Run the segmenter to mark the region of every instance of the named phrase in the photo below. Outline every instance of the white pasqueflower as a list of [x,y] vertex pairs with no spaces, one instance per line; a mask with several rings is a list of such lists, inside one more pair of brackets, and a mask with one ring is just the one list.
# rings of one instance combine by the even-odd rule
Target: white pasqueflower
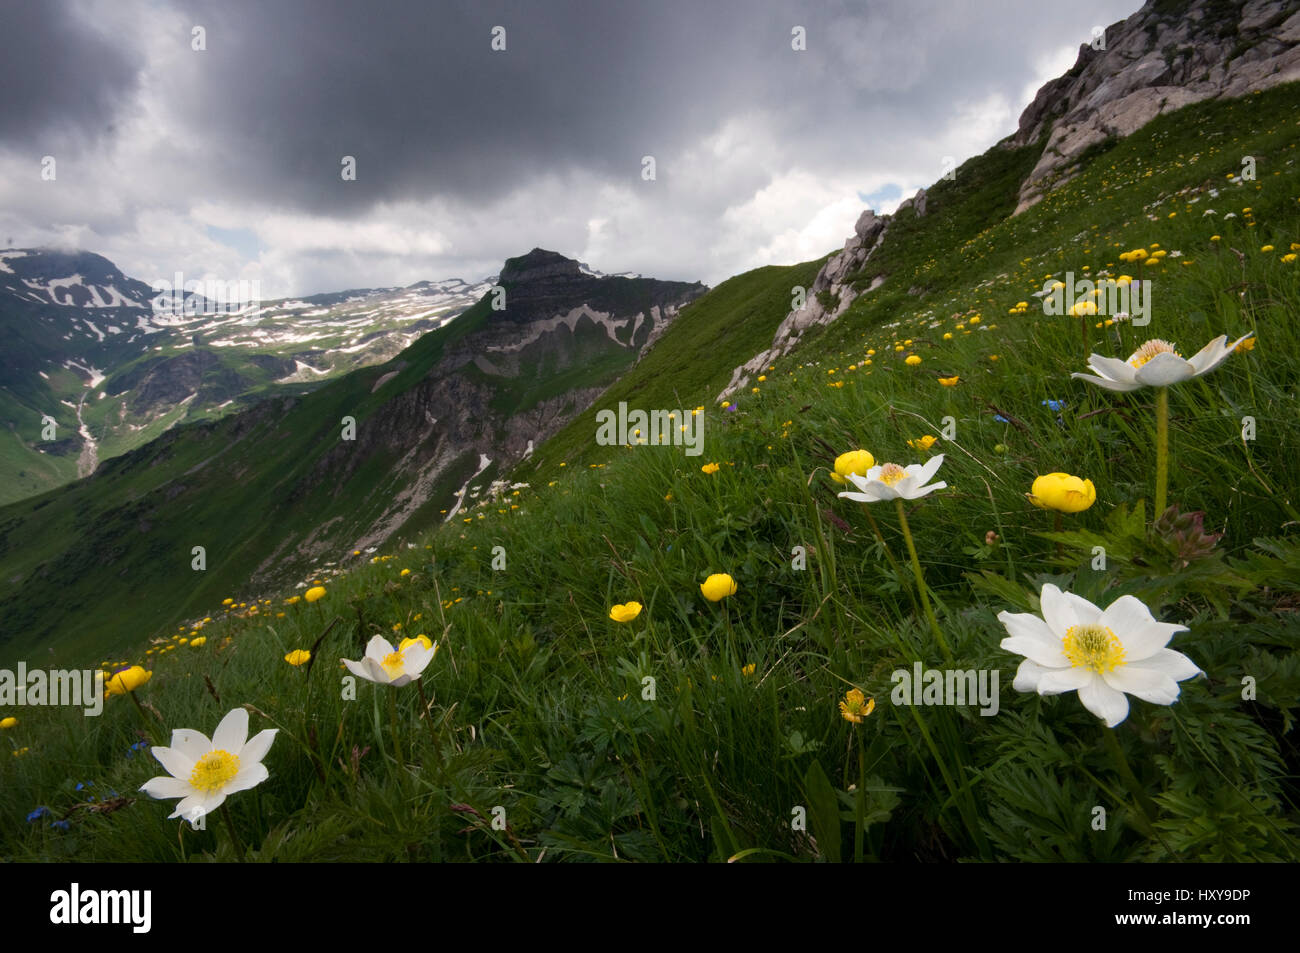
[[357,661],[343,659],[343,663],[353,674],[376,683],[400,687],[418,678],[437,653],[437,643],[429,645],[427,639],[406,639],[400,648],[396,648],[380,635],[376,635],[368,642],[363,658]]
[[837,496],[856,501],[869,503],[893,499],[917,499],[948,485],[944,482],[926,485],[936,472],[943,461],[945,455],[939,454],[924,464],[916,464],[905,467],[890,463],[870,467],[864,476],[853,473],[845,473],[845,477],[862,492],[841,492]]
[[1128,693],[1154,704],[1170,705],[1179,697],[1179,681],[1204,673],[1185,655],[1165,647],[1175,632],[1187,631],[1187,627],[1156,621],[1145,604],[1129,594],[1119,598],[1103,611],[1087,600],[1049,584],[1043,587],[1040,599],[1042,614],[1000,612],[997,618],[1010,634],[999,643],[1003,649],[1025,656],[1018,669],[1013,684],[1015,690],[1050,695],[1077,690],[1082,704],[1111,728],[1123,721],[1129,713]]
[[248,712],[242,708],[235,708],[223,718],[211,740],[199,731],[188,729],[173,729],[171,747],[152,747],[152,754],[171,775],[151,778],[139,789],[156,799],[182,798],[168,819],[182,816],[193,822],[221,806],[228,795],[251,788],[268,778],[268,771],[262,762],[279,729],[266,729],[248,741]]
[[1125,361],[1096,354],[1089,355],[1089,367],[1100,377],[1076,372],[1071,376],[1114,391],[1133,391],[1147,386],[1165,387],[1200,376],[1216,368],[1232,353],[1234,349],[1254,333],[1249,332],[1231,344],[1226,344],[1227,335],[1221,335],[1210,342],[1190,359],[1184,359],[1169,342],[1158,339],[1148,340]]

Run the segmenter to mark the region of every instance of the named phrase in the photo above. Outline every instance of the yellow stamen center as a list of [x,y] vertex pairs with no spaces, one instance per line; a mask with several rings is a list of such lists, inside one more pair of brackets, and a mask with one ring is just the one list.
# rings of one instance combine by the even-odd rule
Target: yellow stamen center
[[906,476],[906,470],[902,467],[896,464],[890,463],[886,463],[882,467],[878,477],[879,481],[889,486],[894,485]]
[[404,663],[401,651],[395,651],[385,656],[381,663],[382,666],[390,678],[395,678],[401,675],[404,669]]
[[219,749],[209,752],[197,761],[190,776],[190,783],[196,790],[206,793],[210,793],[220,790],[238,774],[240,767],[240,757]]
[[1111,629],[1097,624],[1070,626],[1063,640],[1063,651],[1073,667],[1086,667],[1099,674],[1110,672],[1117,667],[1125,664],[1125,648]]
[[1156,356],[1163,353],[1170,353],[1177,357],[1182,357],[1176,350],[1175,346],[1168,342],[1160,339],[1153,339],[1146,342],[1131,355],[1127,362],[1134,368],[1140,368]]

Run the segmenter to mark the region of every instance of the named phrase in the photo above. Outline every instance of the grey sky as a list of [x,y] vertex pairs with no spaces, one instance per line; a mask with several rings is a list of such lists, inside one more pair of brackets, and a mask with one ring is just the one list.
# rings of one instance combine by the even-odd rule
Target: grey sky
[[[491,274],[505,258],[539,245],[585,260],[595,268],[714,283],[750,267],[815,258],[843,242],[863,206],[885,210],[940,175],[945,154],[962,161],[1008,134],[1039,85],[1067,69],[1090,33],[1135,11],[1139,0],[956,2],[780,2],[776,0],[446,2],[379,0],[0,0],[0,245],[65,244],[100,252],[146,282],[182,269],[188,277],[259,278],[265,296]],[[807,51],[791,50],[791,29],[806,27]],[[339,175],[344,155],[356,157],[356,182]],[[41,181],[41,161],[56,158],[56,181]],[[645,155],[656,158],[656,181],[640,178]],[[504,53],[490,49],[496,25],[506,28]],[[204,28],[206,50],[191,49],[195,26]]]

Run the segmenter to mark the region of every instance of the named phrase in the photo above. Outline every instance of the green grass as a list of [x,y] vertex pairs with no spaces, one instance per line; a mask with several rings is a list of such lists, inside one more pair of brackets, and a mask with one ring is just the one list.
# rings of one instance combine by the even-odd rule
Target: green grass
[[[1300,264],[1280,260],[1300,238],[1299,84],[1234,101],[1202,104],[1160,119],[1092,160],[1080,175],[1018,218],[984,222],[954,206],[941,242],[891,227],[887,282],[802,346],[724,414],[711,403],[736,365],[766,347],[794,284],[810,284],[818,263],[739,275],[687,309],[670,333],[596,405],[707,409],[705,456],[689,459],[677,448],[593,446],[591,419],[575,421],[514,475],[532,484],[470,509],[417,543],[320,571],[328,595],[315,605],[284,603],[294,588],[268,594],[255,614],[206,592],[167,624],[181,638],[200,630],[207,644],[166,649],[140,640],[113,654],[82,644],[85,663],[144,661],[155,675],[139,692],[144,712],[118,697],[91,723],[68,709],[20,709],[2,743],[27,751],[0,762],[0,857],[19,860],[170,861],[235,857],[214,816],[204,832],[163,820],[172,808],[134,793],[161,768],[137,744],[142,730],[211,729],[235,705],[250,705],[252,729],[281,728],[266,760],[270,780],[228,801],[238,833],[254,860],[747,860],[1296,861],[1298,760],[1292,727],[1300,692],[1300,547],[1293,464],[1299,452]],[[1127,782],[1098,722],[1071,692],[1046,698],[1011,687],[1021,656],[1003,649],[999,612],[1033,612],[1048,581],[1101,605],[1132,594],[1162,620],[1187,627],[1170,642],[1208,676],[1184,681],[1173,706],[1136,700],[1113,733],[1136,784]],[[1191,546],[1151,527],[1155,433],[1151,391],[1113,395],[1071,378],[1090,350],[1125,357],[1147,337],[1166,338],[1188,356],[1216,335],[1254,330],[1259,342],[1210,374],[1171,389],[1171,502],[1202,513],[1214,545]],[[919,462],[907,440],[942,434],[941,489],[906,510],[951,663],[918,608],[896,511],[842,500],[827,473],[837,453],[863,447],[881,461]],[[1153,323],[1144,328],[1011,311],[1052,277],[1086,268],[1153,281]],[[428,718],[414,686],[393,690],[361,683],[348,701],[339,665],[376,633],[437,638],[441,650],[423,678]],[[973,707],[896,705],[892,672],[923,666],[1000,673],[999,714],[982,718]],[[1097,503],[1061,521],[1025,500],[1035,476],[1056,470],[1092,479]],[[842,720],[836,705],[854,685],[876,701],[863,725]],[[717,571],[736,578],[738,593],[716,605],[701,598],[698,584]],[[1119,252],[1156,243],[1171,253],[1160,265],[1125,265]],[[1245,153],[1258,157],[1259,181],[1229,184]],[[645,607],[632,623],[611,622],[609,607],[633,599]],[[316,647],[310,672],[281,661],[290,649]],[[112,614],[133,589],[105,589],[97,611]],[[1005,209],[1005,180],[990,174],[988,202]],[[41,559],[42,536],[32,531],[22,541]],[[1243,417],[1255,419],[1256,439],[1242,440]],[[53,816],[22,821],[43,804]]]

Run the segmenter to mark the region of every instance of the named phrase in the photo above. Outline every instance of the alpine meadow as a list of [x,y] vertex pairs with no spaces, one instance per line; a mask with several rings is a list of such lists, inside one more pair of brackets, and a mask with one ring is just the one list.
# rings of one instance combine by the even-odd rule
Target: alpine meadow
[[[1028,95],[975,150],[953,157],[915,145],[920,180],[870,178],[875,154],[846,116],[812,115],[786,184],[860,173],[863,192],[803,205],[721,158],[761,154],[743,125],[676,153],[653,142],[663,128],[713,122],[726,97],[778,106],[723,76],[663,119],[647,106],[594,42],[585,47],[594,76],[551,87],[546,69],[566,70],[567,4],[546,22],[428,7],[441,44],[462,45],[485,130],[499,107],[521,124],[500,135],[424,113],[426,90],[392,81],[382,105],[345,77],[405,50],[388,9],[355,42],[289,127],[247,104],[258,137],[303,136],[247,194],[223,182],[115,231],[153,165],[101,179],[100,207],[74,207],[87,166],[141,118],[95,119],[74,148],[16,103],[0,128],[4,178],[19,169],[0,265],[0,860],[14,862],[517,862],[1276,863],[1300,861],[1300,480],[1300,6],[1292,0],[1150,0],[1077,12],[1096,31],[998,33]],[[214,69],[291,82],[217,5],[168,0],[149,44],[175,43],[176,90],[123,84],[147,116]],[[851,10],[842,32],[777,3],[728,8],[752,25],[757,61],[815,63],[908,11]],[[260,280],[227,303],[197,285],[188,303],[133,275]],[[922,95],[883,137],[978,121]],[[257,179],[260,153],[232,146],[224,168],[185,144],[189,173]],[[575,117],[619,94],[640,133],[609,126],[616,148]],[[241,3],[239,17],[318,16],[322,37],[337,5]],[[1067,48],[1067,72],[1036,75],[1028,65],[1038,43]],[[670,2],[653,15],[692,35],[715,28]],[[612,45],[639,42],[610,25],[630,10],[588,13]],[[90,108],[60,85],[48,93],[49,110]],[[642,60],[679,35],[648,27]],[[118,89],[109,54],[88,82]],[[138,9],[89,5],[108,24]],[[805,231],[826,205],[831,238]],[[366,130],[401,126],[380,149]]]

